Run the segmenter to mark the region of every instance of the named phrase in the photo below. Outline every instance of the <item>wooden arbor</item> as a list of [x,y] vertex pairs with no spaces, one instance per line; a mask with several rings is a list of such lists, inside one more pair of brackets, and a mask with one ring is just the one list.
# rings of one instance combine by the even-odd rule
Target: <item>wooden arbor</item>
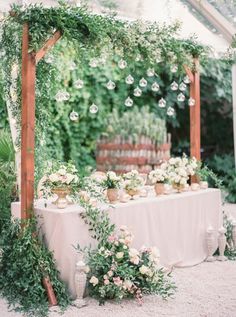
[[[23,27],[22,50],[22,118],[21,141],[21,218],[25,219],[29,218],[33,209],[34,195],[34,170],[35,160],[34,156],[35,150],[35,95],[36,73],[36,66],[38,61],[43,58],[47,51],[58,41],[61,36],[60,32],[56,31],[53,35],[43,46],[38,52],[29,52],[29,28],[26,22]],[[185,67],[185,70],[190,79],[190,95],[195,101],[195,105],[190,108],[190,150],[191,156],[195,156],[200,161],[200,86],[199,63],[198,59],[194,59],[194,73],[189,68]]]

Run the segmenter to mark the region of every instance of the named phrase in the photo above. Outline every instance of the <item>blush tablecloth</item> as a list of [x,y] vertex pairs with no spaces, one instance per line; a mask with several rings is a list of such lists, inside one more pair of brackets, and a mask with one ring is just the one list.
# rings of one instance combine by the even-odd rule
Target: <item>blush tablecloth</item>
[[[206,243],[205,239],[207,226],[212,226],[215,230],[215,235],[216,239],[215,248],[217,248],[217,231],[222,225],[221,196],[219,189],[209,189],[193,192],[187,192],[179,194],[174,194],[156,197],[141,198],[127,203],[120,203],[109,209],[109,215],[112,222],[118,226],[127,225],[134,235],[133,247],[139,248],[144,245],[147,246],[157,246],[160,251],[162,265],[167,266],[183,267],[195,265],[204,261],[207,255]],[[82,247],[96,244],[91,239],[89,235],[88,228],[80,217],[81,207],[77,205],[72,205],[63,210],[59,210],[52,204],[48,203],[46,208],[43,201],[36,201],[35,206],[36,215],[39,215],[40,223],[42,227],[42,231],[45,235],[49,249],[53,251],[62,278],[67,284],[72,295],[75,296],[74,277],[77,252],[75,248],[79,243]],[[12,208],[14,215],[19,208],[19,203],[13,203]]]

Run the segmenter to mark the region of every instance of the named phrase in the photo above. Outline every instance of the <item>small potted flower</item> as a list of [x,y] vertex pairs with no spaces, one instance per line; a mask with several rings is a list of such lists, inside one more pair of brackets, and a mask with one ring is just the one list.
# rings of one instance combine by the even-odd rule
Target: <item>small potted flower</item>
[[199,162],[198,167],[196,171],[196,174],[199,179],[199,184],[201,189],[207,189],[208,187],[208,180],[211,173],[211,172],[207,166],[203,166],[203,168],[201,162]]
[[140,175],[137,170],[132,170],[132,171],[127,173],[123,175],[124,183],[124,188],[127,193],[131,196],[131,199],[133,199],[135,195],[138,195],[141,187],[144,185],[144,181],[142,177]]
[[168,175],[165,169],[161,167],[154,170],[149,173],[149,178],[152,184],[154,184],[154,188],[156,193],[156,195],[160,195],[164,194],[165,189],[164,185],[168,180]]
[[121,177],[117,176],[115,172],[111,171],[110,171],[106,173],[106,176],[102,183],[102,185],[107,191],[107,197],[110,203],[114,203],[118,201],[119,196],[118,189],[120,188],[121,182]]
[[47,172],[46,171],[45,180],[43,186],[44,193],[48,196],[51,194],[56,194],[58,197],[55,203],[60,210],[66,208],[68,204],[67,195],[71,194],[72,196],[76,192],[79,184],[79,178],[77,174],[77,170],[74,164],[70,163],[72,162],[64,163],[57,162],[50,165]]

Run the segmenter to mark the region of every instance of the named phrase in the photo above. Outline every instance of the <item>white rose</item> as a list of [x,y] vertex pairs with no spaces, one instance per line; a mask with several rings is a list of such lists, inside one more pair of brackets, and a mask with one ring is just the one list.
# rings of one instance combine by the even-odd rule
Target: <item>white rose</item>
[[135,256],[130,258],[130,262],[136,265],[138,265],[140,260],[139,257],[140,256]]
[[69,184],[74,180],[74,175],[72,174],[68,174],[70,173],[66,174],[66,183]]
[[176,161],[175,158],[170,158],[169,160],[169,164],[172,165],[174,165]]
[[149,272],[149,268],[147,266],[143,265],[139,268],[140,273],[143,275],[147,274]]
[[110,278],[111,277],[113,276],[113,271],[108,271],[107,274]]
[[132,259],[132,257],[139,256],[139,254],[138,250],[134,248],[130,248],[129,253],[129,255]]
[[58,182],[59,180],[59,179],[58,175],[54,173],[54,174],[49,175],[49,180],[52,182]]
[[92,276],[89,281],[92,285],[93,283],[93,286],[96,286],[97,285],[99,281],[98,280],[95,276]]
[[118,259],[122,259],[124,255],[124,252],[118,252],[116,255],[117,260]]
[[125,280],[123,284],[123,286],[124,288],[130,290],[128,289],[132,289],[130,288],[134,285],[133,284],[130,280]]
[[66,175],[66,169],[59,169],[58,172],[58,174],[62,175]]

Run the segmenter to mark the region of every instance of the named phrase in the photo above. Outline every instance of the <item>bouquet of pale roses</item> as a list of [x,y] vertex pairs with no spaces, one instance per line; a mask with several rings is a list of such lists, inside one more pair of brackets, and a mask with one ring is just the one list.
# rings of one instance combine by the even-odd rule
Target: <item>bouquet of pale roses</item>
[[97,298],[102,305],[107,299],[115,299],[120,300],[127,297],[135,297],[141,304],[142,300],[142,295],[145,293],[154,293],[159,294],[164,297],[168,297],[172,294],[175,287],[165,275],[160,265],[159,258],[159,253],[156,247],[148,248],[144,247],[139,250],[131,247],[133,236],[124,225],[121,229],[118,235],[113,234],[109,236],[106,242],[96,250],[88,251],[88,264],[89,268],[88,279],[89,294],[93,297]]
[[62,188],[63,189],[69,189],[71,193],[77,191],[79,184],[78,170],[77,170],[75,166],[72,162],[64,163],[59,162],[55,162],[53,163],[49,163],[44,177],[45,181],[44,180],[43,186],[44,196],[50,195],[54,189]]
[[123,181],[123,186],[126,191],[135,190],[133,191],[138,191],[144,184],[144,180],[140,175],[137,170],[133,170],[123,175],[124,183]]
[[152,183],[152,184],[159,183],[166,183],[168,180],[169,179],[168,174],[163,164],[163,168],[161,165],[161,167],[154,170],[149,173],[149,178]]

